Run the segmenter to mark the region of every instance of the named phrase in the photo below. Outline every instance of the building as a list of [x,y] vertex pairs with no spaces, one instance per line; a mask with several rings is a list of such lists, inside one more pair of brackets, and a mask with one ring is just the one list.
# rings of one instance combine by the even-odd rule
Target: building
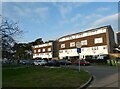
[[33,46],[32,49],[33,47],[33,58],[52,59],[59,59],[57,58],[61,59],[65,58],[66,59],[74,59],[78,58],[78,55],[76,45],[77,42],[80,42],[82,46],[81,49],[80,57],[82,58],[86,58],[88,56],[95,56],[99,57],[101,55],[110,55],[108,54],[113,53],[115,43],[114,38],[114,33],[111,26],[104,26],[102,27],[97,28],[93,29],[92,29],[85,31],[77,33],[64,36],[59,38],[58,40],[42,44]]
[[105,54],[108,55],[108,54],[113,52],[114,47],[115,43],[114,38],[114,33],[111,27],[112,26],[103,26],[105,27],[101,27],[85,31],[77,33],[64,36],[58,39],[59,51],[59,57],[60,59],[65,58],[70,59],[74,58],[78,58],[78,55],[76,47],[76,42],[81,42],[82,48],[81,46],[81,51],[80,56],[81,58],[85,58],[86,56],[93,55],[91,56],[97,55],[97,56]]
[[117,42],[120,47],[120,32],[117,32]]
[[51,59],[57,57],[58,57],[58,52],[57,47],[58,49],[57,45],[57,41],[52,41],[54,42],[43,43],[45,44],[36,45],[32,47],[33,51],[33,58],[47,59]]
[[116,33],[117,39],[117,48],[116,46],[115,51],[117,54],[118,52],[120,56],[120,32],[118,32]]

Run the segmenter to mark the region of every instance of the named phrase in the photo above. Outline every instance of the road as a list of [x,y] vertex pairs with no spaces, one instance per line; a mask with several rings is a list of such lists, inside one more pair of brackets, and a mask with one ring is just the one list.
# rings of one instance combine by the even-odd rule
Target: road
[[[118,85],[118,73],[119,75],[118,71],[118,67],[107,66],[103,65],[105,66],[81,66],[81,69],[87,70],[88,71],[93,75],[94,79],[90,86],[88,87],[118,87],[119,83]],[[77,66],[71,66],[69,67],[78,68],[78,66]]]

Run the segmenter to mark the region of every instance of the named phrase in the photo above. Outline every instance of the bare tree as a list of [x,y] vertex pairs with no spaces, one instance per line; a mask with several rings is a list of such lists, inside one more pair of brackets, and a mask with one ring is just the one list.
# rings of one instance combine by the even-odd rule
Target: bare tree
[[1,40],[0,41],[2,44],[2,57],[5,58],[10,58],[11,57],[12,49],[11,49],[15,42],[15,39],[13,38],[17,37],[15,36],[21,33],[22,32],[19,28],[18,23],[13,22],[13,21],[8,19],[1,16],[0,17],[1,21],[0,26],[0,34]]

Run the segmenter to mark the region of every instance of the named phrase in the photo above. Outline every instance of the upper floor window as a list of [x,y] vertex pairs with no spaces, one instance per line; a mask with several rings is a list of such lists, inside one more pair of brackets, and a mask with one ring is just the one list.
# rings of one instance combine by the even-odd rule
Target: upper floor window
[[70,45],[70,47],[75,47],[75,42],[71,42]]
[[61,44],[61,48],[65,48],[65,44]]
[[48,51],[51,51],[51,48],[48,48]]
[[43,48],[42,51],[45,52],[45,48]]
[[39,50],[38,48],[38,52],[41,52],[40,48]]
[[100,43],[104,42],[103,41],[102,37],[98,38],[95,38],[94,40],[95,44]]
[[34,50],[34,53],[36,53],[36,50]]
[[102,29],[102,32],[106,32],[106,29]]
[[83,40],[82,42],[81,40],[81,45],[87,45],[87,40]]

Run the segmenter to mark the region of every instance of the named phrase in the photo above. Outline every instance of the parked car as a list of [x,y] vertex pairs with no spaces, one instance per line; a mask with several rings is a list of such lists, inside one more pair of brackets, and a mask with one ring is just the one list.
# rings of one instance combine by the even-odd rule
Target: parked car
[[[84,59],[80,60],[80,65],[85,66],[90,65],[90,62],[89,62]],[[77,60],[72,64],[79,65],[79,60]]]
[[61,59],[57,61],[61,64],[59,65],[71,65],[72,63],[71,62],[66,60]]
[[34,63],[34,65],[46,65],[48,63],[44,60],[35,60]]
[[19,63],[24,65],[29,64],[29,60],[20,60]]
[[60,63],[56,60],[50,60],[52,61],[48,61],[47,66],[60,66]]

